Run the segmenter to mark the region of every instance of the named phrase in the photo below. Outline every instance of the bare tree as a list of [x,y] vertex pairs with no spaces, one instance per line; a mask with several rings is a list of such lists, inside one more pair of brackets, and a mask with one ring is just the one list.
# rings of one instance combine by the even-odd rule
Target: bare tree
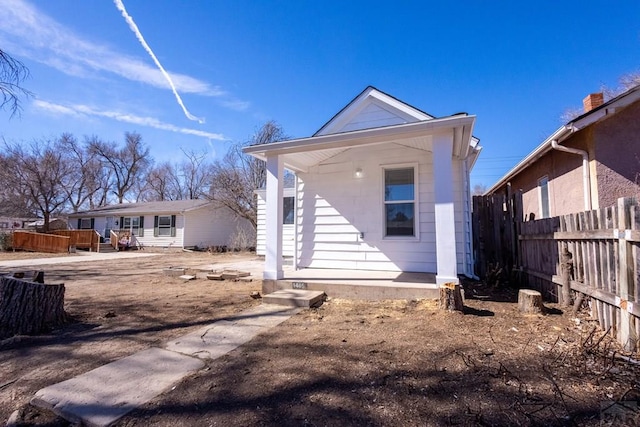
[[605,85],[602,86],[601,89],[603,93],[606,100],[611,99],[639,85],[640,85],[640,70],[624,74],[618,79],[618,87],[614,88],[611,88]]
[[487,190],[487,186],[484,184],[475,184],[472,189],[472,195],[476,196],[481,195],[483,195]]
[[30,199],[23,185],[17,187],[13,184],[14,178],[12,174],[12,159],[5,153],[0,150],[0,183],[3,183],[0,186],[0,216],[33,217],[37,216],[37,210]]
[[257,228],[256,209],[256,201],[254,190],[265,187],[266,181],[266,171],[265,162],[243,153],[242,148],[246,146],[262,144],[280,141],[287,139],[282,129],[276,122],[270,121],[260,127],[247,142],[234,144],[222,160],[214,164],[212,185],[210,193],[210,197],[226,206],[241,217],[249,220],[253,227]]
[[[102,166],[94,153],[89,150],[89,142],[93,139],[85,138],[85,145],[80,144],[72,134],[64,133],[59,140],[59,147],[64,150],[69,159],[74,165],[71,171],[64,179],[64,190],[68,197],[68,202],[69,206],[73,212],[77,212],[82,208],[95,208],[93,201],[99,192],[107,193],[102,188],[104,182],[102,178],[104,174],[108,173]],[[106,184],[108,187],[108,179]]]
[[150,170],[147,176],[146,183],[142,191],[142,200],[151,201],[178,200],[183,198],[181,185],[176,167],[169,162],[165,162],[158,165]]
[[20,105],[19,98],[21,95],[30,96],[31,92],[21,87],[21,83],[29,76],[29,70],[19,61],[12,57],[4,51],[0,49],[0,96],[1,94],[0,108],[9,110],[12,116],[20,111]]
[[[603,94],[605,102],[610,100],[640,85],[640,70],[636,70],[636,71],[623,74],[618,80],[618,86],[614,88],[604,85],[600,86],[600,90]],[[571,121],[584,113],[584,109],[581,107],[569,107],[561,114],[560,119],[563,124]]]
[[108,143],[95,139],[89,142],[89,152],[96,156],[105,168],[109,169],[112,174],[113,186],[111,190],[116,197],[118,203],[122,203],[127,195],[134,187],[137,182],[143,181],[145,173],[152,163],[149,153],[149,148],[145,146],[140,135],[134,132],[130,133],[128,131],[125,135],[125,145],[121,148],[115,148],[113,143]]
[[184,194],[184,198],[189,199],[198,199],[204,197],[209,194],[211,185],[213,172],[212,165],[206,161],[207,153],[206,151],[197,152],[191,151],[182,150],[187,159],[180,164],[180,174],[182,178],[182,187]]
[[58,142],[42,141],[35,141],[26,147],[19,144],[10,144],[5,141],[4,146],[4,176],[7,187],[15,189],[17,193],[26,196],[27,200],[23,201],[27,203],[44,218],[44,230],[48,232],[50,219],[52,215],[62,210],[67,202],[68,196],[64,188],[65,177],[72,173],[73,166]]

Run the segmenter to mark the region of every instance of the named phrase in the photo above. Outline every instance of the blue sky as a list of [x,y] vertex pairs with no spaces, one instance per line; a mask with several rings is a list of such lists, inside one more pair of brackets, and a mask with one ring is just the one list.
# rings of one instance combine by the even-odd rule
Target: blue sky
[[125,7],[163,67],[168,71],[188,112],[205,123],[188,119],[166,81],[112,0],[50,0],[44,1],[0,0],[0,48],[22,61],[32,72],[24,86],[36,95],[24,101],[21,117],[0,113],[0,136],[13,142],[56,137],[64,132],[122,143],[126,131],[140,132],[156,161],[179,160],[181,149],[208,150],[213,158],[223,156],[231,142],[244,141],[267,120],[276,120],[290,137],[309,137],[369,84],[437,117],[464,111],[478,116],[474,132],[484,149],[472,174],[472,183],[489,186],[562,124],[560,117],[565,110],[579,108],[583,97],[604,85],[615,88],[620,75],[640,70],[640,2],[636,1],[438,1],[242,1],[123,0]]

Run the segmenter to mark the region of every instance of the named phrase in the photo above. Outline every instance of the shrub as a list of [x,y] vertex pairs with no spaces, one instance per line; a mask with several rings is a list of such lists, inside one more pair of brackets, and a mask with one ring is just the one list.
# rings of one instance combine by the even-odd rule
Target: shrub
[[245,228],[237,227],[234,233],[230,239],[229,246],[233,251],[242,250],[251,250],[255,248],[255,233],[246,230]]
[[7,251],[12,249],[12,233],[10,232],[6,232],[0,231],[0,251]]

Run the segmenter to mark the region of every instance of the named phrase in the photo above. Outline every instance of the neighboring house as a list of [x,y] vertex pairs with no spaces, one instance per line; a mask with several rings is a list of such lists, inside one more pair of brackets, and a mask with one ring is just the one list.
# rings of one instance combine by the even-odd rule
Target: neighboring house
[[0,217],[0,232],[15,229],[21,229],[25,228],[27,223],[35,221],[33,219],[29,219],[22,217]]
[[[49,223],[48,231],[63,230],[67,230],[69,227],[66,219],[59,218],[50,218]],[[44,229],[44,219],[39,219],[32,222],[25,223],[23,228],[34,230],[41,233]]]
[[252,227],[247,220],[239,218],[227,208],[207,200],[181,200],[138,203],[128,203],[103,207],[87,211],[69,214],[69,226],[78,229],[94,229],[105,239],[110,239],[110,231],[125,233],[132,237],[132,245],[185,248],[192,247],[226,246],[235,247],[238,239],[246,240],[245,235],[252,242],[254,237]]
[[561,127],[488,190],[485,194],[506,194],[519,190],[523,191],[523,212],[527,219],[538,219],[611,206],[621,197],[640,197],[640,85],[604,103],[602,93],[592,94],[583,99],[584,113]]
[[463,113],[440,118],[436,118],[372,87],[368,87],[311,137],[246,147],[244,152],[266,161],[267,179],[265,197],[265,280],[283,279],[282,259],[285,247],[283,233],[284,228],[283,179],[285,168],[295,174],[294,268],[347,269],[436,273],[436,283],[458,281],[458,274],[472,275],[469,173],[480,151],[477,139],[472,136],[475,117]]
[[[290,187],[283,188],[283,226],[282,255],[286,257],[293,257],[295,245],[295,189]],[[262,256],[266,255],[266,190],[262,189],[255,191],[257,199],[257,221],[256,244],[256,254]]]

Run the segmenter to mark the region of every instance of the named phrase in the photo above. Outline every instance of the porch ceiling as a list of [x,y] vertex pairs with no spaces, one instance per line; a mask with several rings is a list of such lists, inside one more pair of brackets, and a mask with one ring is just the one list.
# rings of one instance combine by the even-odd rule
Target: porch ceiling
[[453,132],[455,156],[466,157],[469,153],[472,142],[471,133],[476,116],[452,116],[441,119],[436,119],[406,124],[334,134],[325,135],[246,147],[245,152],[263,160],[270,156],[277,155],[281,156],[286,168],[298,172],[306,172],[311,167],[337,155],[351,148],[383,144],[396,144],[427,151],[432,150],[432,140],[434,135]]

